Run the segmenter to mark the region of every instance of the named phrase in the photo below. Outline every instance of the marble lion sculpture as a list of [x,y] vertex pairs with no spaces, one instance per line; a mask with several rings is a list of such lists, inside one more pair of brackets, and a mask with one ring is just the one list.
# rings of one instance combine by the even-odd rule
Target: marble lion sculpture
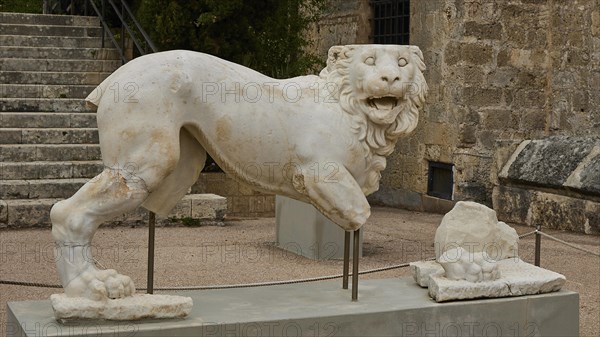
[[[71,258],[57,258],[57,267],[66,296],[102,300],[127,297],[136,292],[132,279],[113,270],[98,270],[87,250],[98,227],[101,223],[141,206],[160,215],[167,214],[195,182],[205,163],[207,153],[230,175],[258,190],[286,196],[310,203],[347,232],[360,228],[370,215],[370,207],[365,196],[377,190],[381,172],[386,166],[386,157],[392,152],[398,138],[411,132],[416,126],[427,88],[422,72],[425,68],[421,51],[415,46],[379,45],[333,46],[329,52],[326,68],[317,76],[304,76],[280,80],[273,79],[245,67],[205,54],[181,50],[156,53],[135,59],[120,68],[105,80],[85,100],[97,107],[97,119],[104,170],[68,199],[55,204],[51,211],[52,233],[57,245],[57,253]],[[327,169],[327,174],[315,170],[315,165]]]

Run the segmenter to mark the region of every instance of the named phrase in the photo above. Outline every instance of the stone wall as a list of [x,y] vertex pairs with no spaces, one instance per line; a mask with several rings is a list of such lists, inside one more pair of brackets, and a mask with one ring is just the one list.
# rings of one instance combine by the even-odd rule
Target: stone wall
[[498,184],[498,172],[519,143],[526,139],[538,139],[553,135],[600,135],[600,2],[596,0],[570,1],[548,0],[481,1],[469,0],[428,0],[411,2],[411,43],[420,46],[423,51],[427,67],[426,76],[430,92],[419,126],[413,135],[400,141],[383,175],[381,192],[374,198],[382,203],[418,209],[426,209],[430,198],[426,196],[427,188],[428,160],[455,164],[455,200],[474,200],[492,206],[492,188]]
[[255,191],[246,185],[236,181],[224,173],[202,173],[199,179],[192,188],[192,193],[210,193],[219,195],[227,198],[227,217],[271,217],[275,216],[275,196]]
[[322,18],[310,31],[309,35],[312,41],[312,45],[308,47],[310,51],[320,56],[325,60],[330,47],[335,45],[358,44],[370,43],[372,10],[368,0],[328,0],[326,7],[326,11]]
[[[493,207],[493,189],[499,185],[498,173],[520,143],[528,139],[540,139],[555,135],[568,136],[600,135],[600,0],[416,0],[411,2],[410,43],[421,47],[427,67],[425,75],[430,88],[428,99],[417,129],[411,136],[400,140],[383,173],[380,191],[369,198],[372,203],[425,211],[446,212],[454,203],[427,195],[428,161],[455,164],[454,200],[473,200]],[[310,33],[314,43],[309,49],[325,58],[328,48],[334,45],[370,42],[372,12],[368,0],[331,0],[327,12]],[[236,214],[243,209],[270,209],[261,201],[254,202],[249,194],[238,194],[240,202],[230,202],[230,212]],[[267,206],[272,204],[271,199],[262,195]],[[228,195],[210,188],[207,192]],[[250,214],[265,214],[260,211],[250,211]]]

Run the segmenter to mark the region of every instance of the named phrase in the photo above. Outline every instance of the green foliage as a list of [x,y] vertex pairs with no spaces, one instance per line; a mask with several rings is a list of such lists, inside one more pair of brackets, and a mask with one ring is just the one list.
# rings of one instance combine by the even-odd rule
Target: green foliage
[[161,50],[186,49],[204,52],[247,66],[273,77],[287,77],[305,74],[322,65],[321,60],[305,51],[308,41],[304,34],[309,25],[317,20],[327,0],[193,0],[189,1],[177,0],[141,0],[137,9],[137,15],[143,26]]
[[6,12],[29,13],[42,13],[43,9],[43,0],[0,0],[0,12]]

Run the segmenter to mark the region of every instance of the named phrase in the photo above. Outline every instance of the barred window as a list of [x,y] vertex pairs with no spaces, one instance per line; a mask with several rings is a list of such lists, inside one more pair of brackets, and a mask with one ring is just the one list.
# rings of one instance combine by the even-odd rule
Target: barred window
[[373,22],[373,42],[377,44],[397,44],[404,45],[409,44],[409,28],[410,0],[371,0],[371,5],[374,13]]

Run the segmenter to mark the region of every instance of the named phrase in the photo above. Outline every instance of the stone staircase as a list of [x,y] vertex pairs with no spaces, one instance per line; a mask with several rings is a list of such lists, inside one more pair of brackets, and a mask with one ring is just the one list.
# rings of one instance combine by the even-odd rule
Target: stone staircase
[[[86,107],[83,99],[104,79],[121,65],[117,50],[112,48],[101,48],[101,31],[99,19],[94,17],[8,13],[0,13],[0,227],[49,226],[49,210],[54,203],[75,193],[82,185],[101,171],[102,167],[96,124],[95,112]],[[182,217],[191,216],[192,197],[188,196],[177,209]],[[116,221],[144,221],[148,213],[141,209]]]
[[105,78],[122,64],[115,49],[101,47],[101,30],[98,18],[87,17],[9,13],[0,13],[0,210],[0,223],[13,227],[49,225],[49,209],[56,201],[70,196],[90,178],[102,171],[94,111],[85,107],[83,99]]

